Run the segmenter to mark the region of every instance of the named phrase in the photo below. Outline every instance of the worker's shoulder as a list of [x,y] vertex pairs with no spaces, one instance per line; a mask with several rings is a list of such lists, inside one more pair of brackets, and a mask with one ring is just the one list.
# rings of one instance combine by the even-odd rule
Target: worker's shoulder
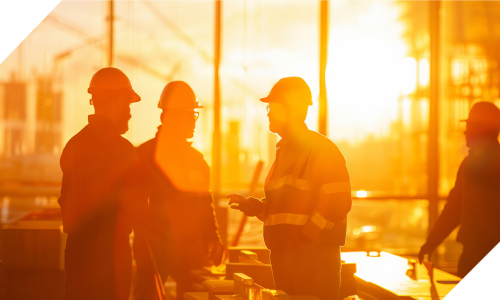
[[155,147],[157,142],[155,137],[141,144],[137,147],[137,150],[139,154],[144,154],[144,153],[152,151]]
[[116,137],[116,143],[128,152],[132,152],[131,153],[136,151],[136,149],[132,143],[127,139],[120,135]]
[[473,160],[469,153],[464,158],[460,164],[458,169],[458,173],[460,173],[464,171],[467,167],[467,166],[472,163]]
[[128,140],[122,136],[118,134],[100,133],[93,128],[87,125],[79,132],[69,140],[65,148],[71,148],[92,149],[97,148],[104,153],[117,151],[121,154],[130,154],[135,153],[136,150],[133,144]]
[[309,129],[308,136],[308,142],[312,148],[313,152],[322,152],[342,155],[341,151],[340,150],[334,142],[332,141],[327,137],[317,132],[310,130]]
[[72,137],[69,139],[64,148],[63,151],[64,153],[64,150],[71,150],[72,148],[79,147],[79,144],[84,143],[85,143],[85,141],[89,139],[87,138],[88,134],[88,125],[83,128],[77,133]]
[[201,161],[206,163],[203,153],[202,153],[197,149],[190,145],[189,149],[187,154],[188,154],[191,159]]

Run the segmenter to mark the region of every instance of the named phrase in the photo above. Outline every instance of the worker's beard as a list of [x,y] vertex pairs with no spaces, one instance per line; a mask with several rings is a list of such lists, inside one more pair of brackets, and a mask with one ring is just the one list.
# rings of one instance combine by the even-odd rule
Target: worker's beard
[[129,120],[131,119],[131,115],[129,113],[129,115],[121,119],[119,123],[117,125],[117,129],[120,135],[125,134],[129,129]]

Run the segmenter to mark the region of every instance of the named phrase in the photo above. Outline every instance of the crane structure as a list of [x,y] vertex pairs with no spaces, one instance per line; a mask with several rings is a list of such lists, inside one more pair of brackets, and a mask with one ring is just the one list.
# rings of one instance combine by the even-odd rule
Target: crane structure
[[[55,15],[52,12],[46,19],[53,25],[60,29],[65,31],[83,41],[84,45],[74,46],[67,50],[61,52],[54,58],[60,59],[69,56],[74,52],[89,46],[99,47],[103,42],[102,37],[95,37],[78,28],[77,26],[59,16]],[[143,63],[138,59],[128,55],[122,54],[113,54],[114,57],[119,60],[133,66],[138,67],[145,72],[150,75],[163,81],[168,82],[172,80],[175,74],[179,69],[180,65],[179,63],[175,63],[168,74],[164,74],[152,67]],[[110,54],[109,46],[108,48],[108,66],[112,61],[109,56]]]

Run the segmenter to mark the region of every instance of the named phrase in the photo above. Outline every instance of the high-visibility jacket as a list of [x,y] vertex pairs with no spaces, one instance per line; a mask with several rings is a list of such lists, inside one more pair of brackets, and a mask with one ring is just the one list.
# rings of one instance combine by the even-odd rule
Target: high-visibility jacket
[[297,247],[297,238],[303,238],[304,235],[318,244],[344,246],[346,233],[346,217],[352,206],[351,190],[349,178],[344,157],[340,151],[333,142],[324,136],[306,128],[300,133],[301,153],[292,170],[284,176],[275,176],[274,172],[282,165],[290,162],[281,161],[281,148],[277,149],[276,159],[271,168],[265,182],[265,191],[264,208],[259,217],[264,220],[264,239],[267,247],[271,250],[287,251]]

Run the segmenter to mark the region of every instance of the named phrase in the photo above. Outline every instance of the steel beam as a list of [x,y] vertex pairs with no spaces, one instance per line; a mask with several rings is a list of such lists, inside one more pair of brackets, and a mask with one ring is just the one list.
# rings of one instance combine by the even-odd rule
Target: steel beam
[[212,183],[212,189],[216,206],[217,206],[220,194],[221,182],[221,139],[220,112],[221,108],[220,93],[219,70],[220,62],[221,36],[221,10],[222,0],[215,0],[215,31],[214,38],[215,36],[214,45],[214,100],[213,107],[214,113],[212,155],[212,172],[213,176]]
[[327,98],[326,81],[325,77],[328,54],[328,44],[329,22],[329,0],[320,0],[320,22],[319,26],[320,36],[319,46],[320,50],[319,57],[319,105],[318,132],[324,135],[327,135],[327,125],[328,111]]

